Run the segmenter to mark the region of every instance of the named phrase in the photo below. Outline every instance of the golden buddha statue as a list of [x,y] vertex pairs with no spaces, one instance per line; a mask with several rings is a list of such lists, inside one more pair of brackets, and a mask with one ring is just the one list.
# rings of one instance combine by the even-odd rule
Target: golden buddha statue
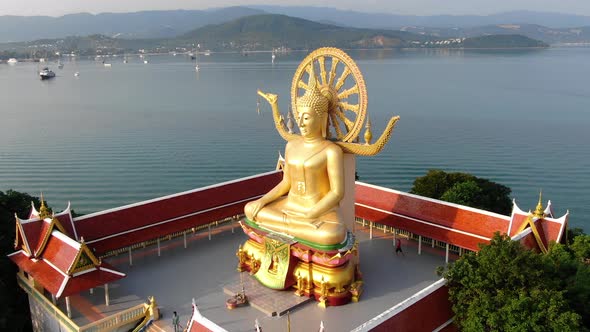
[[[287,141],[282,179],[274,188],[260,198],[245,205],[244,211],[246,218],[240,224],[249,238],[241,249],[250,258],[251,266],[245,266],[261,284],[272,289],[287,289],[296,284],[298,295],[313,296],[324,305],[341,305],[350,301],[355,292],[357,301],[360,294],[352,285],[358,285],[362,278],[359,267],[358,244],[353,234],[348,229],[354,220],[354,155],[372,156],[380,152],[389,139],[398,117],[392,117],[380,137],[373,144],[370,123],[366,117],[367,99],[366,87],[361,72],[351,58],[341,50],[333,48],[320,48],[307,56],[298,67],[294,75],[291,90],[292,115],[299,129],[299,134],[293,133],[290,123],[285,124],[278,107],[278,95],[258,91],[259,95],[266,99],[272,107],[274,123],[279,134]],[[359,143],[359,137],[366,119],[365,143]]]
[[[338,145],[326,139],[329,100],[315,86],[315,77],[312,70],[309,89],[304,96],[298,99],[295,116],[301,135],[287,143],[285,150],[285,165],[283,169],[283,179],[278,185],[258,200],[248,203],[245,208],[246,217],[261,227],[299,239],[322,245],[338,244],[345,240],[347,230],[342,223],[338,205],[344,194],[343,151]],[[271,103],[276,103],[276,95],[261,93],[260,94]]]

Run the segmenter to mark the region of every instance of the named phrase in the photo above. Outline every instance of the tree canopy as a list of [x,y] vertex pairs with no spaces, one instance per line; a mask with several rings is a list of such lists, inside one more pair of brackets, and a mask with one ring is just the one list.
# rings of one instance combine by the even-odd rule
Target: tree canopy
[[590,248],[590,236],[585,235],[577,236],[573,243],[578,243],[576,247],[552,243],[547,255],[536,253],[523,247],[519,242],[513,241],[507,236],[496,233],[489,245],[481,246],[479,253],[469,252],[448,267],[439,269],[439,274],[446,278],[455,317],[455,322],[461,331],[578,331],[587,329],[590,325],[590,267],[578,256]]
[[453,173],[447,173],[441,170],[429,170],[426,175],[415,179],[413,186],[410,192],[419,195],[486,210],[506,215],[511,213],[512,204],[510,197],[511,189],[505,186],[483,178],[479,178],[470,174],[457,172]]
[[32,201],[38,206],[41,204],[39,198],[12,190],[7,190],[5,193],[0,190],[0,302],[4,305],[0,313],[0,330],[7,331],[31,331],[32,329],[29,307],[26,294],[17,284],[16,279],[17,267],[5,256],[15,251],[13,247],[15,237],[15,213],[22,218],[29,215]]

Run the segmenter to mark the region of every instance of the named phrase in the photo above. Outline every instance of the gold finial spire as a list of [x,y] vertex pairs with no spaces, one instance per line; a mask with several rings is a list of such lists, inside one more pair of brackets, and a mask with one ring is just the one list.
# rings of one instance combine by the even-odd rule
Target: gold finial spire
[[41,205],[39,211],[39,217],[40,219],[44,219],[50,216],[49,212],[44,202],[43,192],[42,191],[40,197]]
[[539,199],[538,203],[534,212],[533,215],[539,218],[543,218],[545,216],[544,211],[542,204],[542,190],[540,190]]

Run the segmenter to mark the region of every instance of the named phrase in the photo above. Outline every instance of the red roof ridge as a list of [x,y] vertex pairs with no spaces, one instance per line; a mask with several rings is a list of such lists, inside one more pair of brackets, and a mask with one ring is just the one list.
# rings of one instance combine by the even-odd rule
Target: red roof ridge
[[[34,257],[39,257],[42,253],[45,248],[48,241],[56,226],[60,232],[65,233],[65,230],[57,218],[54,216],[51,218],[46,218],[43,220],[44,224],[42,228],[42,233],[40,238],[40,242],[38,243],[36,248],[33,254]],[[46,226],[45,223],[50,224]]]
[[18,244],[19,234],[20,234],[24,244],[25,244],[25,249],[27,250],[24,250],[25,254],[30,257],[32,253],[32,251],[22,225],[22,221],[18,218],[17,214],[15,212],[16,226],[17,230],[15,238],[15,250],[18,246]]
[[402,217],[420,223],[426,224],[430,226],[444,229],[451,232],[454,232],[470,236],[476,237],[480,239],[487,240],[491,240],[491,238],[465,231],[449,227],[424,220],[419,219],[409,216],[385,210],[364,204],[360,203],[355,203],[355,205],[361,206],[370,209],[378,211],[383,213]]
[[280,171],[275,170],[267,172],[257,174],[249,176],[211,185],[177,193],[134,203],[88,214],[75,218],[75,222],[77,223],[93,217],[98,216],[109,213],[127,209],[144,205],[159,201],[189,194],[206,190],[213,188],[220,187],[235,183],[240,182],[251,179],[257,178],[275,173],[282,172]]
[[79,250],[81,248],[81,244],[75,240],[66,235],[65,234],[55,230],[53,230],[52,233],[53,237],[54,236],[63,242],[69,245],[75,249]]
[[70,278],[70,277],[66,275],[62,282],[58,291],[56,295],[56,298],[60,298]]
[[107,268],[103,266],[99,266],[98,269],[103,271],[119,275],[124,276],[122,277],[126,276],[126,274],[112,269]]
[[434,203],[448,206],[467,211],[473,212],[490,216],[496,218],[504,219],[508,222],[510,217],[505,215],[485,210],[449,202],[427,197],[409,193],[385,187],[375,185],[358,181],[356,181],[355,184],[390,192],[396,194]]
[[51,267],[55,270],[57,271],[65,277],[68,277],[68,274],[60,269],[49,260],[44,258],[42,258],[42,261],[49,265]]

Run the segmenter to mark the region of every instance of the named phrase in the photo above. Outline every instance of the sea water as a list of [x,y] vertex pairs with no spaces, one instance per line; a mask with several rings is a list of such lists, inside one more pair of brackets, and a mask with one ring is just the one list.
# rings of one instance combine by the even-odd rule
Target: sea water
[[[198,58],[199,72],[195,71],[195,62],[182,55],[149,56],[148,65],[135,55],[125,64],[122,57],[108,59],[111,68],[90,59],[62,59],[63,69],[52,63],[47,64],[58,76],[45,82],[38,79],[38,63],[0,64],[0,190],[14,189],[38,196],[41,190],[51,207],[60,212],[70,201],[77,213],[89,213],[272,170],[285,145],[274,127],[268,103],[257,98],[256,89],[278,94],[282,112],[288,111],[291,78],[306,52],[293,52],[287,55],[277,55],[273,65],[270,53],[216,53]],[[558,218],[569,210],[571,225],[589,231],[590,143],[590,48],[551,48],[540,50],[470,52],[457,50],[349,51],[364,76],[368,91],[368,106],[374,138],[380,135],[391,115],[400,115],[401,119],[385,149],[375,157],[358,157],[357,168],[361,181],[404,191],[410,190],[414,179],[432,169],[467,172],[508,186],[521,210],[534,209],[542,189],[544,206],[549,198]]]

